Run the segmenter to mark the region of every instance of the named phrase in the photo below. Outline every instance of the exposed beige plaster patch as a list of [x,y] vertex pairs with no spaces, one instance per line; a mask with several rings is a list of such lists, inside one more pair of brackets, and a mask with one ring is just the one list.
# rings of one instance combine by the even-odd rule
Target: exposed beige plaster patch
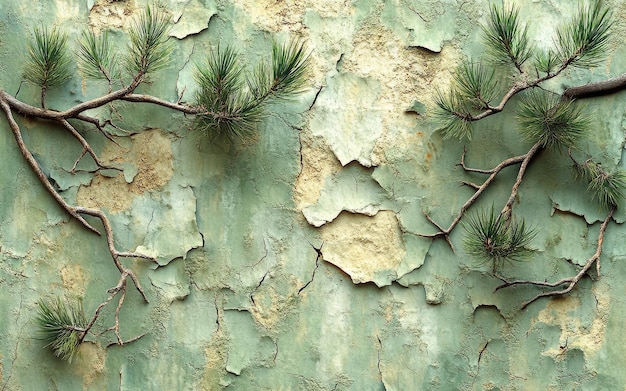
[[148,191],[161,188],[170,180],[173,174],[171,140],[161,131],[157,129],[151,129],[132,136],[130,146],[124,149],[110,143],[100,157],[105,161],[109,161],[113,163],[121,163],[126,162],[134,164],[138,171],[131,183],[127,183],[121,174],[113,178],[97,175],[89,186],[81,186],[77,195],[77,202],[85,207],[105,208],[111,212],[118,212],[129,208],[134,197]]
[[220,383],[220,379],[224,376],[226,372],[225,370],[227,358],[227,343],[228,339],[219,327],[212,336],[210,343],[204,349],[206,360],[206,364],[204,368],[204,372],[201,380],[200,389],[208,391],[222,389],[223,387]]
[[73,368],[76,368],[77,374],[83,378],[83,389],[90,389],[90,386],[98,377],[103,375],[105,371],[106,353],[105,349],[99,345],[94,343],[82,343],[79,348],[79,353],[77,357],[77,361]]
[[83,269],[80,265],[74,264],[69,264],[60,269],[60,273],[64,289],[69,292],[80,297],[84,296],[86,286],[86,282],[89,278],[89,273]]
[[383,132],[372,155],[373,164],[380,165],[386,161],[384,150],[380,145],[384,144],[386,148],[401,143],[395,131],[392,137],[388,135],[395,129],[410,129],[414,127],[414,120],[405,115],[405,111],[416,99],[425,104],[433,101],[434,86],[448,85],[453,71],[461,59],[460,53],[456,48],[445,46],[440,53],[433,53],[423,49],[405,47],[401,39],[378,24],[374,24],[358,31],[353,40],[353,50],[342,63],[342,71],[348,71],[363,77],[373,78],[380,83],[380,91],[376,106],[383,119]]
[[301,146],[301,170],[296,180],[293,194],[296,205],[300,211],[308,206],[315,204],[318,200],[327,178],[340,170],[342,166],[328,147],[320,137],[314,137],[307,129],[300,134]]
[[[271,285],[259,290],[253,294],[255,304],[251,306],[250,311],[256,323],[262,326],[267,332],[272,334],[277,333],[276,324],[285,318],[288,313],[294,310],[296,302],[296,297],[292,294],[287,295],[281,294]],[[293,292],[297,292],[297,285],[295,279],[292,283],[293,287],[288,291]]]
[[322,250],[324,260],[337,266],[349,275],[355,283],[373,282],[380,286],[388,285],[397,277],[395,271],[405,255],[405,250],[395,213],[388,211],[381,211],[372,217],[356,214],[342,213],[332,223],[324,225],[320,230],[324,243]]
[[129,16],[135,11],[135,0],[119,1],[112,2],[107,0],[99,0],[93,6],[90,11],[89,18],[89,25],[94,31],[98,32],[102,30],[113,28],[124,28],[130,19]]
[[300,31],[303,26],[303,18],[307,9],[314,9],[323,16],[349,15],[354,11],[349,0],[336,1],[318,0],[310,0],[306,1],[296,0],[259,0],[255,1],[235,0],[234,3],[244,10],[253,23],[267,31]]
[[[561,328],[560,346],[567,346],[567,348],[577,348],[584,352],[586,356],[595,354],[599,350],[603,343],[606,331],[606,323],[609,314],[610,300],[610,295],[608,286],[600,281],[593,285],[592,290],[596,299],[595,316],[590,326],[584,326],[581,321],[580,317],[574,316],[569,312],[581,306],[580,299],[570,296],[550,300],[546,306],[538,315],[534,322],[542,322],[546,324],[558,326]],[[543,352],[543,354],[551,357],[558,358],[567,351],[559,347],[553,347]]]
[[56,10],[56,16],[54,20],[59,24],[66,21],[79,18],[80,12],[80,2],[69,2],[65,0],[55,0]]

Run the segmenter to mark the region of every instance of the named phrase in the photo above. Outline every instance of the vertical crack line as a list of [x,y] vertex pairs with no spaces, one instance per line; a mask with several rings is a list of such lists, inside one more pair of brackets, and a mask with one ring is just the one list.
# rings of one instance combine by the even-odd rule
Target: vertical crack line
[[205,244],[205,238],[204,234],[200,231],[199,222],[199,217],[198,198],[196,194],[196,190],[194,186],[190,185],[186,186],[190,188],[195,201],[195,211],[194,215],[196,224],[196,228],[198,229],[198,232],[201,237],[202,241],[202,246],[200,247],[204,248]]
[[307,287],[312,283],[315,277],[316,272],[319,267],[319,261],[322,257],[322,250],[324,242],[319,248],[318,248],[309,242],[309,243],[316,252],[317,254],[315,262],[315,266],[312,272],[310,280],[298,290],[298,295]]
[[278,345],[277,340],[274,340],[275,348],[275,352],[273,358],[273,362],[275,366],[276,362],[276,361],[279,350],[279,346]]
[[21,316],[23,301],[23,292],[20,295],[20,302],[18,307],[18,311],[15,322],[17,330],[19,330],[17,338],[11,360],[11,371],[8,376],[6,380],[2,386],[2,391],[6,389],[12,377],[14,370],[15,362],[17,361],[17,357],[19,349],[19,345],[24,331],[24,327],[19,327],[19,320]]
[[491,340],[487,340],[481,349],[480,349],[477,361],[477,368],[476,373],[473,380],[472,381],[472,386],[471,388],[473,389],[474,384],[479,374],[480,370],[480,365],[482,357],[488,346]]
[[298,174],[298,178],[299,178],[303,171],[304,167],[303,154],[303,150],[302,135],[300,132],[298,135],[299,146],[300,162],[300,169]]
[[189,63],[191,60],[191,58],[195,52],[196,44],[194,40],[191,51],[191,52],[184,62],[180,69],[178,69],[176,81],[176,92],[178,99],[177,98],[177,103],[179,104],[183,101],[183,97],[186,90],[186,86],[183,86],[182,91],[178,91],[178,83],[180,78],[180,74],[183,70]]
[[320,86],[313,99],[307,111],[310,111],[315,104],[323,88],[323,84],[322,86]]
[[250,294],[249,296],[253,306],[257,306],[256,305],[254,298],[254,293],[258,290],[265,279],[268,275],[269,273],[269,269],[263,276],[257,285],[254,289]]
[[216,295],[214,299],[214,303],[216,312],[216,332],[219,332],[221,327],[220,320],[220,308],[219,310],[217,295]]
[[383,377],[381,366],[381,352],[383,348],[382,344],[382,340],[380,338],[378,334],[376,334],[377,342],[378,342],[377,353],[377,367],[379,374],[382,386],[383,386],[383,390],[387,390],[384,382]]

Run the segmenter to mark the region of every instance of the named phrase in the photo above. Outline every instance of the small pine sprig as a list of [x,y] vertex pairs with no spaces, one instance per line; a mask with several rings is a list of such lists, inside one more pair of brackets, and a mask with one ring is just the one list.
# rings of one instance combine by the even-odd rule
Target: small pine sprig
[[41,106],[45,108],[45,99],[46,91],[50,88],[60,86],[72,77],[71,62],[67,47],[68,36],[62,33],[55,27],[51,29],[44,27],[39,28],[35,27],[33,33],[34,39],[28,43],[28,57],[24,67],[23,77],[28,81],[41,88]]
[[454,73],[451,86],[447,94],[437,89],[435,95],[435,103],[437,107],[435,118],[440,124],[439,130],[443,133],[444,138],[472,139],[472,116],[476,113],[490,108],[490,103],[496,98],[499,91],[499,86],[494,69],[489,68],[482,64],[464,60],[459,66]]
[[522,66],[532,55],[532,49],[527,32],[527,26],[522,26],[519,17],[519,12],[518,8],[492,5],[490,11],[487,23],[483,29],[483,34],[485,42],[487,46],[487,53],[494,62],[499,65],[512,65],[522,74]]
[[572,156],[574,171],[578,180],[582,179],[588,182],[587,191],[591,196],[593,200],[597,201],[600,207],[604,209],[610,209],[618,206],[626,197],[626,172],[623,170],[617,170],[613,172],[609,172],[604,169],[600,163],[588,158],[584,163],[578,163]]
[[564,66],[572,66],[585,68],[596,65],[605,58],[607,53],[610,42],[610,30],[614,22],[611,12],[600,0],[597,0],[586,6],[581,5],[575,17],[568,23],[557,30],[557,37],[556,42],[557,52]]
[[466,103],[470,107],[475,110],[485,110],[489,108],[491,102],[496,98],[498,91],[498,82],[495,76],[495,70],[485,67],[482,63],[468,62],[463,62],[456,71],[453,83],[453,88],[456,92]]
[[197,129],[208,132],[216,132],[232,139],[249,137],[254,133],[259,122],[266,117],[265,106],[272,101],[290,99],[302,92],[306,81],[309,58],[303,44],[297,40],[284,45],[273,43],[271,66],[266,63],[258,64],[250,74],[246,74],[236,51],[228,46],[209,53],[205,62],[196,67],[195,78],[199,87],[196,97],[196,105],[203,108],[206,112],[198,114],[195,124]]
[[493,207],[488,211],[483,209],[469,214],[463,224],[466,234],[464,241],[464,247],[467,254],[477,259],[482,263],[491,264],[495,270],[507,261],[525,261],[533,252],[528,246],[536,234],[536,230],[528,228],[523,220],[519,222],[504,219],[501,215],[495,213]]
[[170,24],[168,15],[163,11],[147,6],[144,11],[134,22],[132,27],[129,31],[129,55],[126,60],[126,68],[130,74],[141,81],[145,75],[159,70],[167,66],[169,62],[169,56],[173,48],[173,44],[169,39]]
[[106,80],[111,85],[118,76],[117,61],[117,54],[109,38],[108,31],[105,31],[97,37],[93,30],[84,32],[79,42],[79,47],[77,52],[78,68],[82,76],[87,79],[96,80]]
[[436,105],[436,109],[433,114],[434,119],[438,124],[437,130],[441,132],[444,139],[454,138],[459,139],[471,139],[472,135],[472,114],[464,100],[458,95],[456,91],[452,88],[445,92],[438,88],[435,89],[434,102]]
[[68,303],[57,297],[56,300],[43,300],[38,303],[38,313],[36,318],[36,322],[39,329],[39,339],[45,343],[44,348],[51,348],[54,354],[58,357],[71,363],[72,360],[78,351],[78,349],[84,338],[85,330],[87,325],[81,300],[74,303]]
[[271,82],[269,85],[268,92],[274,99],[287,100],[293,98],[305,91],[307,74],[310,63],[310,57],[307,53],[305,45],[298,40],[294,40],[286,44],[282,45],[275,41],[272,42],[272,72]]
[[246,88],[246,81],[243,71],[243,67],[239,60],[239,56],[232,47],[223,48],[219,47],[215,51],[209,52],[205,63],[196,67],[195,79],[199,86],[196,96],[196,104],[206,110],[207,114],[198,115],[195,122],[196,129],[206,132],[214,132],[225,135],[230,138],[245,138],[253,133],[256,125],[264,117],[259,105],[254,104],[254,97]]
[[517,115],[519,122],[519,131],[529,140],[533,142],[541,142],[542,146],[548,149],[568,148],[574,146],[583,135],[590,123],[589,117],[583,111],[580,105],[576,105],[573,100],[563,99],[558,95],[542,90],[534,89],[525,94],[521,102]]

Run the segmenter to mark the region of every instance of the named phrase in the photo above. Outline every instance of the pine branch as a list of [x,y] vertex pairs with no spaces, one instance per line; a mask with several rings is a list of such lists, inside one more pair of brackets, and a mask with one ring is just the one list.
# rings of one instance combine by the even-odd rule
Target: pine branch
[[507,65],[512,65],[517,69],[520,74],[524,73],[522,66],[532,55],[532,50],[527,32],[527,26],[522,26],[518,18],[519,14],[519,10],[513,7],[509,8],[491,5],[489,17],[487,24],[483,29],[483,33],[488,50],[488,54],[496,64]]
[[600,263],[604,238],[608,224],[609,224],[616,209],[614,206],[607,215],[601,225],[596,244],[596,250],[592,256],[588,258],[585,264],[576,275],[559,280],[555,282],[536,281],[528,280],[520,280],[508,281],[504,278],[498,277],[504,283],[496,287],[495,291],[515,285],[530,285],[540,287],[552,288],[564,285],[567,287],[559,290],[545,291],[538,294],[529,300],[523,303],[521,307],[522,310],[526,308],[532,303],[543,297],[560,296],[567,294],[573,290],[576,285],[588,272],[595,263],[598,277],[600,275]]
[[[126,295],[127,283],[129,279],[147,304],[148,298],[136,274],[123,265],[121,258],[143,259],[156,262],[154,258],[140,253],[120,251],[115,247],[113,227],[107,215],[102,210],[68,204],[51,183],[23,140],[22,130],[14,117],[15,113],[36,120],[51,121],[59,125],[80,143],[82,150],[70,172],[75,171],[79,162],[88,154],[95,163],[98,169],[120,169],[101,161],[89,143],[77,130],[73,123],[79,121],[95,128],[114,144],[118,143],[104,128],[110,126],[119,129],[111,120],[100,121],[86,112],[119,101],[152,104],[197,117],[207,131],[219,130],[225,123],[233,135],[242,137],[255,130],[258,122],[266,116],[265,108],[270,101],[291,99],[303,91],[309,59],[302,44],[296,41],[283,46],[273,44],[271,67],[260,66],[251,80],[243,74],[243,68],[233,50],[220,51],[211,59],[207,68],[199,68],[200,91],[208,91],[193,105],[170,102],[151,95],[134,93],[136,89],[152,73],[166,66],[171,47],[167,33],[169,26],[166,14],[148,7],[138,19],[130,33],[129,55],[123,64],[132,77],[131,82],[113,91],[113,85],[119,76],[119,57],[113,48],[106,33],[98,37],[92,32],[83,34],[77,53],[78,68],[84,78],[108,81],[108,93],[62,110],[49,109],[44,105],[46,89],[59,85],[71,77],[66,51],[67,38],[56,30],[35,30],[35,39],[31,46],[29,62],[24,77],[42,87],[41,108],[21,101],[0,88],[0,107],[6,118],[20,152],[45,189],[62,209],[87,229],[99,235],[100,231],[85,219],[87,215],[100,221],[111,258],[120,274],[118,285],[108,290],[109,297],[100,304],[89,321],[67,321],[64,327],[57,328],[53,343],[61,343],[57,347],[50,345],[58,356],[70,360],[99,317],[103,308],[118,297],[113,326],[106,330],[115,332],[116,344],[122,345],[140,339],[145,333],[125,341],[121,338],[119,317]],[[68,309],[60,304],[56,306],[42,302],[42,316],[66,316]]]
[[[527,153],[506,159],[501,162],[495,167],[489,170],[485,170],[470,168],[466,166],[465,161],[466,150],[464,149],[460,164],[465,171],[486,174],[490,176],[479,186],[472,186],[475,190],[474,194],[462,205],[459,211],[453,220],[447,228],[443,228],[437,223],[426,213],[424,213],[426,218],[435,226],[440,230],[431,234],[418,234],[419,236],[433,239],[441,237],[445,238],[452,247],[449,239],[449,235],[462,219],[465,213],[478,199],[496,178],[499,173],[505,168],[514,165],[520,164],[521,166],[518,172],[518,177],[512,189],[509,201],[515,199],[520,184],[527,166],[536,154],[542,148],[541,143],[537,142],[530,149]],[[501,214],[509,213],[510,207],[505,206]]]
[[570,99],[580,99],[610,94],[620,91],[626,88],[626,74],[619,75],[620,76],[603,81],[595,82],[568,88],[563,93],[563,97]]
[[45,108],[45,98],[47,90],[53,87],[60,86],[71,78],[72,74],[70,67],[70,60],[67,50],[67,35],[63,34],[56,28],[50,30],[46,27],[33,29],[34,41],[30,41],[28,45],[28,59],[24,66],[24,71],[23,75],[26,80],[40,87],[41,91],[40,103],[42,108]]
[[129,55],[126,61],[126,68],[133,77],[133,83],[138,83],[142,82],[147,74],[155,72],[167,66],[169,62],[169,56],[173,47],[168,35],[170,29],[168,17],[164,12],[157,10],[153,10],[149,5],[142,14],[135,21],[129,32],[130,43],[128,49]]
[[[544,53],[540,52],[536,57],[534,67],[538,74],[534,79],[521,67],[531,56],[525,27],[521,28],[517,10],[492,7],[489,21],[485,29],[485,43],[489,50],[491,57],[499,58],[499,63],[512,63],[520,75],[504,95],[497,106],[488,105],[479,112],[473,112],[466,109],[473,103],[457,93],[458,89],[453,88],[450,95],[436,94],[435,102],[441,111],[435,115],[441,123],[440,129],[445,137],[470,138],[472,131],[472,123],[501,112],[513,97],[523,91],[536,88],[546,81],[557,77],[570,66],[585,67],[595,65],[605,57],[608,50],[610,29],[614,22],[611,12],[599,1],[595,1],[591,6],[580,7],[577,14],[560,28],[555,41],[556,49]],[[462,67],[460,72],[458,69],[454,79],[462,78]],[[574,90],[569,94],[578,92]]]
[[98,38],[92,30],[84,33],[79,43],[79,49],[77,52],[77,58],[78,68],[82,75],[85,79],[102,80],[106,80],[109,87],[111,93],[114,80],[118,78],[117,61],[117,54],[112,45],[107,31],[103,32]]

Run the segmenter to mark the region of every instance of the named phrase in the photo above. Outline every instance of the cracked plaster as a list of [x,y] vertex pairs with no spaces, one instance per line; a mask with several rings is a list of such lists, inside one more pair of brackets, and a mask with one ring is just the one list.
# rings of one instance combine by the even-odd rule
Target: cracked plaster
[[[445,88],[459,59],[482,50],[476,43],[487,2],[428,1],[417,4],[371,0],[335,2],[309,1],[187,1],[169,1],[177,44],[172,67],[154,80],[149,89],[172,100],[193,95],[192,68],[207,49],[224,40],[238,46],[244,57],[260,58],[270,33],[301,36],[312,51],[311,91],[300,102],[278,105],[255,140],[237,146],[189,134],[182,118],[159,110],[120,107],[125,127],[139,133],[118,138],[121,148],[90,135],[101,156],[125,168],[123,174],[90,175],[81,171],[72,177],[67,172],[80,150],[60,135],[53,144],[39,125],[26,120],[27,140],[66,198],[106,209],[115,224],[117,246],[158,255],[160,267],[133,262],[152,302],[146,306],[130,291],[122,311],[123,335],[150,334],[124,347],[103,348],[104,340],[84,345],[76,367],[59,364],[31,338],[34,306],[43,293],[83,295],[90,311],[117,278],[101,241],[67,222],[23,165],[3,121],[0,147],[8,169],[0,171],[4,190],[0,201],[1,307],[12,319],[0,326],[0,383],[3,389],[38,389],[51,381],[58,389],[222,389],[440,389],[562,389],[563,385],[593,390],[626,384],[624,375],[608,363],[622,360],[619,316],[626,306],[617,291],[623,284],[622,226],[610,224],[600,281],[586,280],[566,299],[543,300],[521,313],[516,307],[534,291],[526,287],[493,294],[497,282],[463,254],[416,235],[431,228],[421,214],[429,210],[438,221],[448,221],[469,192],[456,183],[465,177],[454,167],[464,146],[440,140],[428,119],[434,87]],[[579,197],[582,192],[558,157],[546,156],[532,166],[517,207],[543,230],[533,243],[539,259],[505,270],[512,275],[555,279],[575,269],[565,259],[580,263],[589,256],[600,213]],[[65,23],[88,24],[95,29],[114,28],[115,37],[144,1],[54,2],[49,13]],[[608,167],[622,166],[623,136],[622,100],[608,96],[590,104],[601,118],[589,144]],[[516,137],[498,132],[513,118],[489,119],[469,147],[468,160],[483,168],[524,148]],[[46,19],[41,7],[26,9],[6,3],[0,9],[21,22],[0,25],[19,42],[29,21]],[[522,16],[559,20],[572,7],[528,0],[521,1]],[[606,68],[572,74],[567,84],[599,79],[624,72],[623,56],[613,55]],[[75,81],[66,89],[50,94],[61,107],[94,92],[94,85]],[[496,200],[504,195],[511,176],[504,175],[489,196]],[[4,67],[19,68],[19,62],[3,45]],[[2,73],[2,87],[13,92],[19,83]],[[37,95],[26,86],[20,98]],[[461,235],[454,231],[452,241],[460,247]]]

